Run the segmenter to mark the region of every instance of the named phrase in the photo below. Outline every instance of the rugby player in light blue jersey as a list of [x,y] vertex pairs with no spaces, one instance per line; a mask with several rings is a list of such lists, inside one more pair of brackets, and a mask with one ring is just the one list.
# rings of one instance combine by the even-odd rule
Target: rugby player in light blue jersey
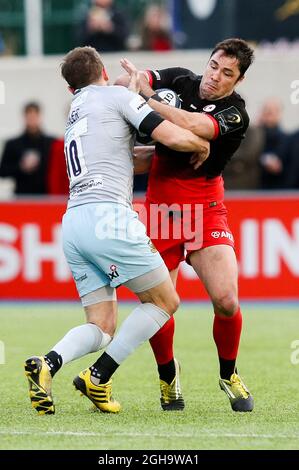
[[[93,365],[74,378],[74,385],[102,411],[115,413],[120,410],[120,404],[112,399],[111,376],[122,362],[141,344],[153,336],[176,311],[179,300],[164,262],[146,234],[144,226],[132,209],[133,166],[133,150],[136,130],[151,136],[156,140],[171,148],[185,152],[197,152],[196,166],[208,156],[209,148],[206,141],[164,119],[150,108],[141,96],[121,86],[108,86],[108,77],[100,57],[96,50],[90,47],[75,48],[65,56],[62,66],[62,74],[74,95],[65,134],[65,151],[67,168],[70,184],[70,193],[67,210],[63,218],[63,243],[64,251],[86,314],[87,323],[72,329],[44,356],[34,356],[25,361],[25,371],[29,384],[29,394],[32,405],[39,414],[53,414],[55,410],[51,390],[52,378],[62,365],[87,354],[107,347],[105,351]],[[117,311],[116,288],[123,284],[139,297],[140,303],[122,324],[116,336],[112,339],[116,327]],[[138,73],[131,80],[131,88],[138,89]]]

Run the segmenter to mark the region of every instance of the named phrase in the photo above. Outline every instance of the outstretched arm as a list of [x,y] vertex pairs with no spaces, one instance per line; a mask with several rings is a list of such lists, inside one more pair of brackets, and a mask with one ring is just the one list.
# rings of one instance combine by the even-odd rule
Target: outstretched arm
[[[140,76],[140,91],[148,100],[148,104],[164,118],[179,126],[189,130],[198,136],[210,140],[214,138],[217,131],[215,120],[210,116],[202,113],[190,112],[175,108],[156,100],[157,95],[156,94],[149,84],[146,73],[142,73]],[[132,63],[126,59],[122,59],[121,62],[122,67],[128,72],[127,80],[129,81],[131,75],[136,73],[136,68],[133,63]],[[125,83],[125,75],[122,76],[123,83]]]
[[[205,114],[196,112],[190,112],[172,107],[169,106],[149,97],[148,104],[164,118],[177,125],[185,129],[189,130],[196,135],[205,139],[211,140],[215,137],[216,131],[214,119]],[[141,91],[145,94],[142,87],[141,85]]]
[[[183,152],[196,152],[195,162],[193,159],[192,161],[193,168],[197,169],[209,155],[209,142],[196,135],[189,130],[178,126],[169,121],[164,119],[157,113],[152,112],[152,108],[146,105],[145,100],[140,96],[136,95],[131,98],[130,106],[126,106],[126,99],[121,106],[121,111],[126,119],[138,130],[146,134],[151,135],[153,139],[175,150]],[[138,71],[134,67],[130,76],[131,78],[138,76],[138,82],[140,83]],[[120,95],[124,92],[119,91]]]

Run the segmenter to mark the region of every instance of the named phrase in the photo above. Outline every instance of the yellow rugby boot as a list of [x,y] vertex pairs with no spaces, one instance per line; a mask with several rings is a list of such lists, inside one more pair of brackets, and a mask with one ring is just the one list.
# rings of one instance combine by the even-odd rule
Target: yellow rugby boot
[[31,357],[25,361],[24,367],[29,386],[29,396],[33,408],[37,411],[39,415],[54,414],[55,412],[51,388],[52,384],[52,377],[44,357]]
[[91,382],[91,372],[89,368],[79,373],[79,375],[74,378],[73,383],[76,389],[80,391],[83,395],[87,396],[98,409],[103,412],[112,413],[118,413],[121,408],[120,404],[112,398],[112,380],[110,379],[106,384],[102,384],[96,385]]
[[161,396],[160,400],[162,409],[165,411],[170,411],[183,410],[185,406],[184,401],[182,394],[180,382],[180,366],[177,360],[174,358],[175,366],[175,377],[170,384],[160,379],[160,386]]
[[220,387],[227,395],[230,401],[233,410],[239,412],[251,412],[254,407],[254,401],[253,397],[250,393],[246,386],[243,382],[240,376],[236,373],[231,375],[230,380],[220,379],[219,382]]

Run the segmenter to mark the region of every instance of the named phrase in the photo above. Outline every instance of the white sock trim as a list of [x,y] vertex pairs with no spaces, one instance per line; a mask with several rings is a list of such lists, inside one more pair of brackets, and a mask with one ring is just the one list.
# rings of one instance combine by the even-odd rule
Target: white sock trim
[[107,333],[103,332],[97,325],[94,325],[100,332],[102,336],[101,337],[101,341],[96,344],[95,345],[95,349],[91,352],[95,352],[101,349],[104,349],[112,340],[112,336],[111,336]]
[[70,330],[52,349],[61,355],[64,364],[84,356],[90,353],[95,352],[105,347],[110,343],[112,339],[110,335],[104,332],[96,325],[88,322],[87,324],[81,325]]
[[150,303],[145,303],[140,305],[140,308],[145,311],[146,314],[156,321],[160,328],[170,319],[170,315],[165,311],[159,307],[154,304]]

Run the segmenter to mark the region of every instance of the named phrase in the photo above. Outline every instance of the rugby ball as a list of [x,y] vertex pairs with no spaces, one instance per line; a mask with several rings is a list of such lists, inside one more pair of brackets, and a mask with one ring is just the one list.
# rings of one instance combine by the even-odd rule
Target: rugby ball
[[182,107],[181,106],[181,101],[177,93],[170,89],[164,88],[156,90],[156,92],[168,105],[178,108]]
[[[163,100],[165,103],[169,105],[178,108],[182,107],[181,106],[181,102],[179,97],[176,92],[170,89],[166,88],[161,88],[163,89],[157,89],[156,92]],[[146,134],[141,133],[137,133],[137,137],[136,138],[137,142],[138,142],[144,145],[151,145],[155,143],[155,141],[153,141],[151,137]]]

